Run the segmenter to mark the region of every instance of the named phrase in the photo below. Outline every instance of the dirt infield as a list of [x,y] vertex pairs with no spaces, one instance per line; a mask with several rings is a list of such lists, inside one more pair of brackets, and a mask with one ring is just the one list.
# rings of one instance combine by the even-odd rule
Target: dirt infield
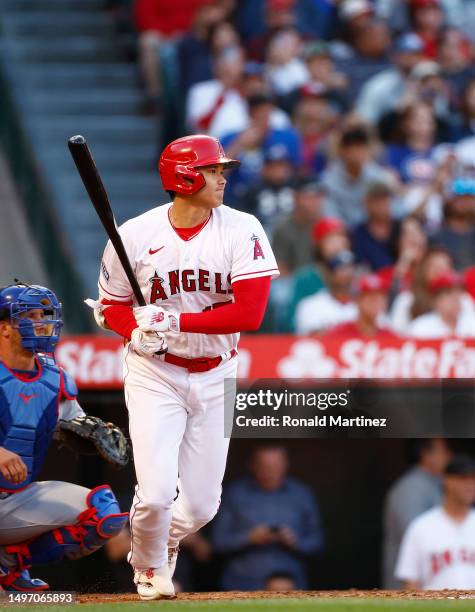
[[[377,590],[365,591],[353,589],[342,591],[303,591],[281,592],[258,591],[250,592],[231,591],[227,592],[213,592],[179,593],[177,599],[181,601],[233,600],[289,598],[298,599],[310,598],[314,599],[351,598],[372,598],[422,600],[433,599],[475,599],[475,591],[460,591],[454,590],[432,591],[397,591]],[[84,594],[78,595],[78,602],[90,604],[129,602],[139,601],[137,594],[133,593],[125,594]]]

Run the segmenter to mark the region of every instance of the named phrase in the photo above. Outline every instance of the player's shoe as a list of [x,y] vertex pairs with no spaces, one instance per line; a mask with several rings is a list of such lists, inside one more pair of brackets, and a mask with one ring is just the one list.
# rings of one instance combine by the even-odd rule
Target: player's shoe
[[39,578],[32,578],[27,569],[19,570],[9,570],[1,566],[0,567],[0,588],[6,591],[18,591],[25,592],[44,591],[50,588],[48,584]]
[[175,590],[170,575],[167,563],[160,568],[150,568],[146,570],[135,570],[134,581],[137,586],[137,592],[141,600],[153,600],[165,598],[170,599],[175,597]]
[[176,566],[179,550],[179,546],[177,545],[178,546],[172,548],[168,548],[168,568],[170,573],[170,577],[173,578]]

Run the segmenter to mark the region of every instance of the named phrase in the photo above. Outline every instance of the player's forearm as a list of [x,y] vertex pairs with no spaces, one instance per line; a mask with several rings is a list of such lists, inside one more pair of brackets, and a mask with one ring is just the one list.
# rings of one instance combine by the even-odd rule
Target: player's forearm
[[138,327],[137,322],[134,316],[132,307],[121,305],[111,305],[104,309],[104,317],[109,328],[128,340],[130,340],[131,336],[133,330]]
[[233,285],[235,302],[214,310],[198,313],[183,313],[180,317],[180,331],[185,332],[211,334],[225,334],[252,331],[259,329],[265,314],[270,288],[271,277],[252,279],[238,282]]

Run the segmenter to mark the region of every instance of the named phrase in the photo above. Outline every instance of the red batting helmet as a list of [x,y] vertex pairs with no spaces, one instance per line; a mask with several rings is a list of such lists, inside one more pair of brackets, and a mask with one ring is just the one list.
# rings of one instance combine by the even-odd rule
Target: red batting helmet
[[239,165],[239,161],[226,157],[223,147],[217,139],[206,135],[199,134],[184,137],[174,140],[163,150],[159,162],[159,171],[164,190],[186,195],[193,195],[205,186],[205,180],[203,176],[197,169],[202,167],[220,164],[224,164],[226,168]]

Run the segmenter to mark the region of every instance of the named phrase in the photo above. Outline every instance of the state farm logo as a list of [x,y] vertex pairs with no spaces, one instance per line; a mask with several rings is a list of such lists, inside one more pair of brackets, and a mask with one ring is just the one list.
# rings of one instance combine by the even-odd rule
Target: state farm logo
[[447,340],[431,346],[413,341],[403,341],[397,346],[385,346],[376,341],[366,341],[359,339],[347,340],[340,343],[325,343],[321,341],[306,339],[297,341],[291,346],[289,355],[277,362],[277,374],[282,377],[323,378],[399,378],[414,379],[437,378],[470,378],[475,376],[475,347],[466,345],[462,340]]
[[327,356],[325,347],[321,342],[310,340],[302,340],[294,343],[291,348],[290,355],[278,362],[277,367],[278,375],[284,378],[331,378],[337,376],[338,365],[334,359]]

